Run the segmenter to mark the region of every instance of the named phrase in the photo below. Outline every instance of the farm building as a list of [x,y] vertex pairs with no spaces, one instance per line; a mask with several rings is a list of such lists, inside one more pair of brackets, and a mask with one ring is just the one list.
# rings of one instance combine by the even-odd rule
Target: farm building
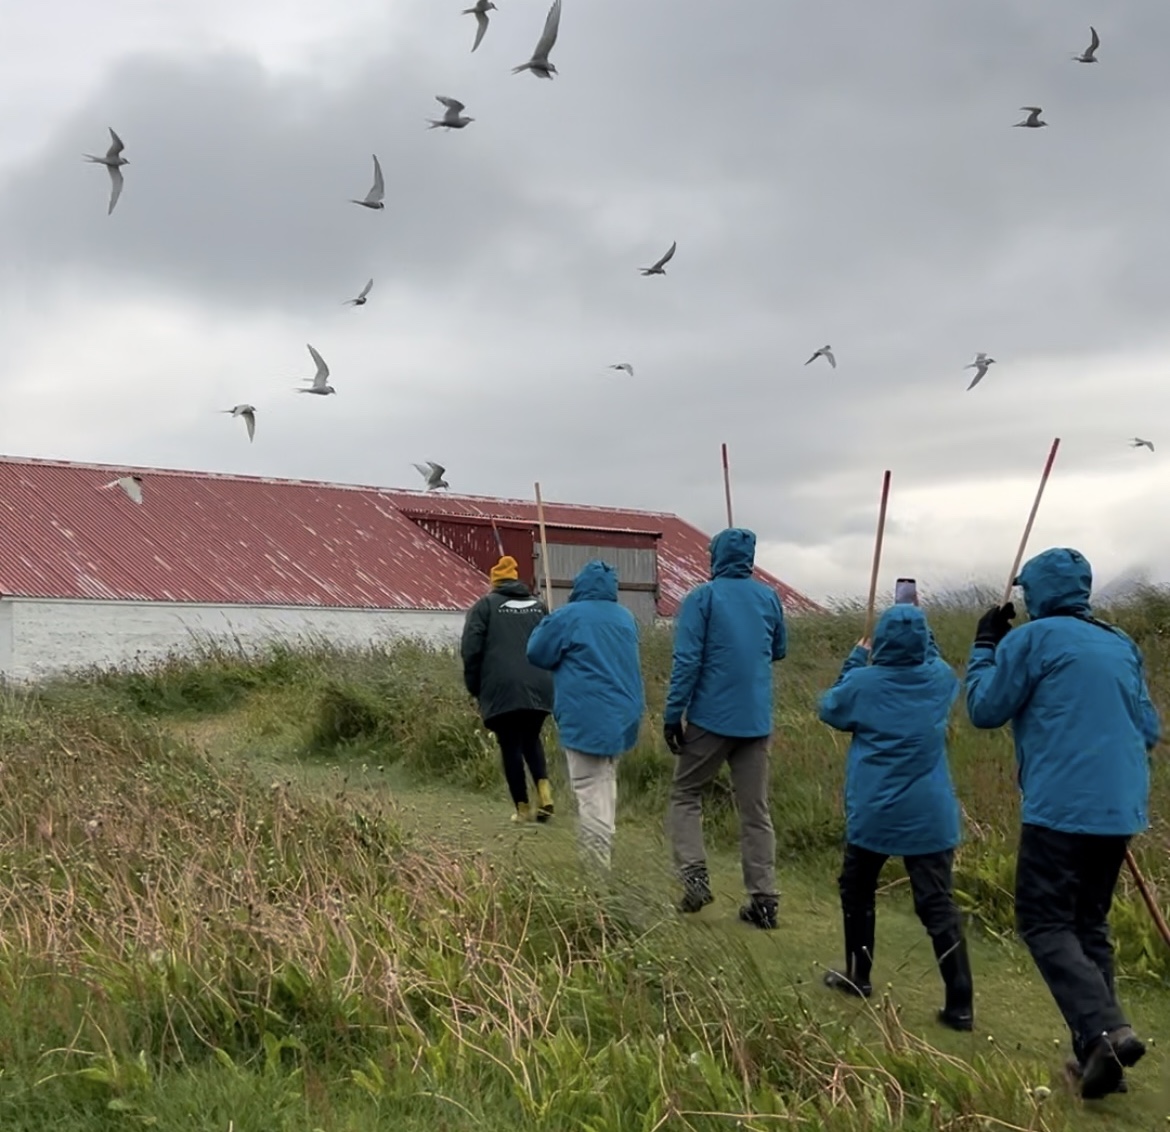
[[[19,680],[92,665],[116,665],[157,658],[203,640],[229,639],[248,646],[268,639],[323,638],[349,645],[408,635],[446,644],[457,642],[466,609],[487,590],[486,574],[502,547],[520,563],[522,578],[534,585],[542,568],[534,502],[303,481],[0,457],[0,676]],[[618,567],[622,600],[644,624],[672,617],[686,591],[708,577],[708,536],[672,514],[550,503],[544,509],[554,605],[564,602],[578,568],[594,556]],[[814,610],[815,604],[760,570],[758,577],[775,587],[790,612]],[[115,481],[132,475],[140,481],[141,503]]]

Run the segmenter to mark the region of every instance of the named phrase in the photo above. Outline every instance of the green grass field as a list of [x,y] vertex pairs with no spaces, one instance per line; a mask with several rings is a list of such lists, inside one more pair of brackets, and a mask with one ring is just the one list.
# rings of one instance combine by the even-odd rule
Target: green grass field
[[[1058,1076],[1067,1045],[1061,1021],[1011,930],[1012,838],[1017,812],[1009,736],[974,732],[956,713],[951,762],[968,821],[957,881],[971,920],[977,1033],[957,1036],[932,1021],[942,989],[899,871],[891,864],[880,902],[875,999],[853,1004],[822,989],[819,976],[840,950],[834,878],[843,826],[839,800],[845,741],[815,722],[815,695],[832,680],[861,623],[848,612],[792,622],[790,659],[779,666],[773,796],[781,859],[781,930],[762,934],[735,921],[740,892],[733,817],[725,784],[712,788],[708,829],[717,902],[697,918],[678,918],[661,825],[670,763],[657,722],[669,666],[669,638],[653,632],[643,649],[650,706],[641,745],[621,763],[619,836],[612,878],[590,878],[577,869],[571,801],[558,779],[558,815],[548,826],[513,827],[493,743],[468,705],[453,656],[410,644],[355,654],[307,644],[248,657],[218,650],[135,674],[91,673],[28,693],[0,692],[0,853],[0,1129],[166,1128],[248,1132],[379,1129],[834,1129],[1151,1129],[1170,1125],[1170,957],[1127,879],[1114,914],[1123,996],[1138,1027],[1156,1043],[1131,1076],[1131,1094],[1085,1105],[1068,1095]],[[1170,601],[1151,593],[1118,616],[1144,648],[1159,708],[1170,709]],[[1170,891],[1170,786],[1155,752],[1153,828],[1134,849],[1164,899]],[[975,618],[968,610],[941,609],[930,613],[944,656],[961,666]]]

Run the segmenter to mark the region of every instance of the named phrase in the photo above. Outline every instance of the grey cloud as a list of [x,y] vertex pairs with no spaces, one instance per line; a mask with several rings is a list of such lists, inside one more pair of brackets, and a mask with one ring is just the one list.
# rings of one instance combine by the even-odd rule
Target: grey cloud
[[[472,58],[468,26],[443,5],[416,4],[396,45],[347,76],[271,75],[242,55],[129,58],[0,193],[0,226],[11,249],[0,282],[38,296],[68,277],[113,290],[165,292],[227,318],[262,309],[295,320],[327,318],[336,341],[352,318],[383,318],[391,356],[397,294],[448,309],[452,338],[476,346],[455,405],[446,394],[386,416],[348,409],[346,440],[322,438],[311,473],[363,479],[416,457],[443,460],[455,487],[524,493],[538,474],[548,494],[675,509],[710,527],[722,521],[717,444],[731,443],[738,513],[770,539],[807,545],[869,533],[879,472],[890,465],[899,484],[1037,469],[1052,434],[1075,432],[1077,460],[1125,433],[1123,406],[1097,417],[1085,394],[1020,392],[1021,375],[1045,356],[1119,350],[1159,340],[1170,291],[1170,264],[1161,227],[1170,159],[1158,143],[1170,121],[1162,91],[1170,9],[1155,0],[1099,5],[902,0],[793,7],[768,0],[681,6],[673,0],[566,0],[553,83],[507,73],[532,49],[547,3],[509,4]],[[109,123],[127,140],[126,188],[114,218],[104,217],[106,180],[79,157],[100,142]],[[477,121],[457,135],[425,129],[437,93],[459,97]],[[387,211],[377,215],[345,202],[368,188],[372,151],[386,170]],[[336,372],[340,400],[369,405],[381,362],[350,376]],[[1093,21],[1104,40],[1096,68],[1071,63]],[[963,394],[976,349],[999,359],[978,391]],[[822,342],[833,343],[840,368],[815,374],[801,363]],[[663,280],[636,275],[676,238],[680,249]],[[362,312],[333,309],[371,274],[376,289]],[[1023,104],[1044,106],[1047,130],[1012,130]],[[832,508],[799,489],[822,481],[836,492]],[[604,373],[618,357],[635,363],[636,380]],[[306,455],[290,448],[279,457],[286,471]],[[527,413],[522,431],[508,431],[517,405]]]

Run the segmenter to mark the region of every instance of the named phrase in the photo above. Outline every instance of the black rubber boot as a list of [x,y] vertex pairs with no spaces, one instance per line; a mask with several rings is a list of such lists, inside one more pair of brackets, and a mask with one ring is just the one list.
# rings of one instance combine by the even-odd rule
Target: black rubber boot
[[1122,1063],[1119,1059],[1117,1051],[1107,1035],[1103,1034],[1090,1046],[1082,1068],[1081,1081],[1081,1097],[1087,1100],[1099,1099],[1117,1092],[1124,1078]]
[[740,920],[763,930],[771,930],[778,927],[778,901],[772,897],[757,895],[752,896],[751,900],[740,908],[739,913]]
[[678,911],[684,913],[697,913],[704,907],[713,902],[714,898],[710,888],[709,875],[705,868],[699,868],[688,871],[683,877],[683,893],[676,906]]
[[973,981],[965,939],[958,937],[944,937],[933,941],[940,971],[945,987],[945,1005],[938,1013],[938,1020],[944,1025],[956,1031],[965,1032],[973,1030]]
[[846,994],[867,998],[872,994],[871,976],[875,941],[875,911],[871,909],[845,911],[843,915],[846,958],[845,971],[830,970],[825,973],[824,982],[826,986]]
[[[1064,1072],[1067,1082],[1079,1092],[1084,1075],[1084,1065],[1074,1056],[1066,1062]],[[1116,1085],[1111,1091],[1114,1094],[1127,1094],[1129,1090],[1127,1081],[1123,1075],[1120,1076]]]

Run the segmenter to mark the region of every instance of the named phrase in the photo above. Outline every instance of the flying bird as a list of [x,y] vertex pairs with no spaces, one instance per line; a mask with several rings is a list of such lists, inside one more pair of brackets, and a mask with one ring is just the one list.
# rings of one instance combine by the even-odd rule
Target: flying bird
[[1130,443],[1130,447],[1147,447],[1152,452],[1156,451],[1154,445],[1151,441],[1137,437],[1134,437]]
[[449,488],[447,481],[443,478],[445,471],[444,467],[432,461],[428,460],[426,464],[414,463],[414,466],[424,478],[426,482],[426,490],[431,491],[442,488]]
[[108,483],[101,485],[101,489],[121,488],[127,496],[135,503],[141,505],[143,501],[142,478],[136,475],[120,477]]
[[373,185],[364,200],[358,200],[350,197],[351,202],[372,209],[383,209],[384,183],[382,171],[377,156],[373,154],[374,172],[374,180]]
[[316,365],[316,372],[313,378],[311,387],[297,390],[300,392],[321,395],[327,395],[336,393],[334,388],[326,382],[330,372],[329,368],[319,353],[310,343],[306,345]]
[[1089,46],[1082,54],[1072,56],[1073,60],[1083,63],[1096,63],[1095,53],[1100,45],[1100,39],[1094,27],[1090,26],[1091,38],[1091,42]]
[[478,48],[489,26],[489,18],[487,14],[488,10],[498,10],[497,5],[489,0],[477,0],[474,7],[464,10],[462,14],[475,14],[478,27],[472,49],[472,53]]
[[643,268],[639,269],[643,276],[647,276],[660,274],[664,275],[666,273],[664,269],[666,264],[671,260],[675,253],[677,246],[677,241],[674,241],[667,252],[650,268]]
[[242,417],[246,425],[250,441],[254,440],[255,422],[255,415],[256,411],[255,407],[249,404],[240,404],[235,406],[231,409],[221,411],[236,417]]
[[830,364],[832,368],[836,368],[835,358],[830,345],[826,345],[816,351],[804,364],[808,365],[819,357],[824,357]]
[[546,18],[544,29],[530,60],[512,69],[513,74],[528,70],[538,77],[549,79],[558,72],[556,67],[549,61],[548,57],[557,39],[561,9],[561,0],[554,0]]
[[1024,106],[1019,109],[1029,111],[1029,117],[1023,121],[1013,124],[1017,127],[1037,128],[1047,126],[1046,122],[1040,120],[1041,108]]
[[974,361],[962,368],[976,368],[976,374],[968,387],[968,391],[976,386],[986,374],[990,365],[995,363],[995,359],[989,357],[983,352],[978,352]]
[[353,305],[357,306],[364,305],[367,301],[367,297],[373,285],[373,280],[371,277],[356,298],[346,300],[342,305]]
[[436,96],[436,100],[443,104],[446,108],[443,118],[439,120],[429,119],[431,129],[442,126],[448,129],[461,129],[476,119],[462,115],[465,105],[456,99],[443,96]]
[[102,164],[107,168],[111,183],[111,193],[108,206],[107,215],[111,214],[121,194],[124,181],[123,175],[120,167],[130,162],[121,156],[124,144],[112,127],[108,127],[112,142],[104,157],[87,154],[82,155],[90,162]]
[[634,377],[634,369],[632,365],[626,361],[622,363],[609,365],[609,368],[613,370],[626,372],[629,376]]

